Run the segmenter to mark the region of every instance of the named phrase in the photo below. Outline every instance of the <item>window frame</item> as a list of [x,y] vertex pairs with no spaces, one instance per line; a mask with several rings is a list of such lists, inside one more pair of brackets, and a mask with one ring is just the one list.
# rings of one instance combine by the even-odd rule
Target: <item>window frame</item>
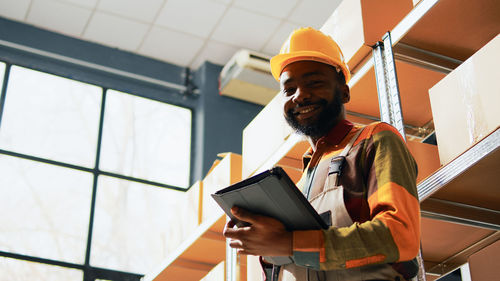
[[[96,159],[93,169],[71,164],[0,149],[0,153],[33,161],[89,172],[93,174],[92,196],[90,209],[88,234],[84,264],[78,264],[7,252],[0,251],[0,256],[83,270],[84,281],[89,281],[97,279],[122,280],[140,280],[144,275],[131,272],[124,272],[111,269],[92,267],[90,263],[90,254],[92,247],[92,236],[95,211],[97,184],[99,175],[104,175],[145,184],[182,191],[186,191],[193,182],[193,175],[195,161],[196,119],[195,111],[198,103],[197,96],[191,93],[140,80],[86,67],[20,50],[5,48],[0,48],[0,61],[5,63],[4,79],[0,90],[0,128],[1,126],[11,67],[14,65],[98,86],[102,89],[102,97],[99,120]],[[185,108],[191,111],[191,126],[190,171],[188,188],[183,188],[147,180],[99,170],[99,166],[102,138],[102,134],[107,92],[108,88],[136,96]],[[189,69],[186,68],[185,76],[189,76]]]

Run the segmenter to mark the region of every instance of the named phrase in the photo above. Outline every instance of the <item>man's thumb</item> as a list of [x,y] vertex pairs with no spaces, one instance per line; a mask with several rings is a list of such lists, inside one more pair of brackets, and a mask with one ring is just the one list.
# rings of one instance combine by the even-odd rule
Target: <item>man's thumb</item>
[[231,213],[239,220],[247,222],[251,224],[254,224],[256,220],[255,215],[254,215],[246,210],[235,206],[231,208]]

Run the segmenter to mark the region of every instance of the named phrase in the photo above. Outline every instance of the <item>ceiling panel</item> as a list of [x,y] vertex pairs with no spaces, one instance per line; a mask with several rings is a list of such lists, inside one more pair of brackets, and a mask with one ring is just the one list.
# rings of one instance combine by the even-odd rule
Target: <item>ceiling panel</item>
[[283,22],[272,36],[270,40],[269,40],[262,51],[268,54],[274,55],[275,54],[279,53],[281,47],[284,42],[288,37],[293,30],[297,29],[301,26],[299,25],[294,23],[288,22]]
[[211,1],[203,0],[170,0],[166,2],[155,23],[162,26],[168,27],[172,29],[207,38],[214,28],[219,19],[223,14],[227,6],[223,4]]
[[27,23],[46,29],[108,46],[133,52],[182,66],[196,68],[205,60],[224,65],[234,54],[237,50],[244,48],[270,55],[277,54],[283,42],[292,30],[302,26],[320,27],[333,12],[341,0],[252,0],[108,0],[0,0],[0,16]]
[[209,61],[217,64],[222,65],[226,64],[229,60],[229,59],[240,49],[226,44],[213,41],[209,41],[191,64],[190,66],[192,69],[196,69],[205,61]]
[[204,41],[198,37],[162,28],[158,27],[153,27],[139,50],[139,53],[148,56],[179,65],[185,66],[189,65],[204,44]]
[[224,16],[214,32],[212,38],[218,41],[241,47],[255,50],[259,50],[263,47],[280,23],[280,20],[273,18],[253,13],[237,8],[230,8]]
[[110,46],[132,51],[136,50],[142,41],[148,29],[148,25],[138,22],[100,12],[96,12],[90,21],[88,26],[83,35],[83,38]]
[[79,6],[89,8],[94,8],[96,5],[98,1],[99,0],[60,0],[58,1],[70,3]]
[[210,0],[213,2],[221,3],[227,5],[228,5],[234,0]]
[[90,17],[92,11],[89,9],[62,2],[51,0],[34,0],[26,21],[37,26],[51,30],[54,30],[67,35],[78,36],[82,34],[84,28]]
[[152,22],[165,1],[163,0],[100,0],[98,6],[98,10],[105,11],[109,13],[126,17],[133,19],[139,20],[148,23]]
[[318,29],[325,23],[328,18],[343,0],[316,0],[312,1],[302,0],[299,4],[294,10],[288,18],[289,21],[295,22],[305,26],[310,26]]
[[17,1],[9,0],[0,0],[0,16],[15,20],[23,20],[25,17],[29,6],[31,1],[29,0],[15,0]]
[[292,10],[297,4],[299,0],[254,0],[250,1],[246,0],[234,0],[234,6],[242,8],[265,15],[282,19],[289,15]]

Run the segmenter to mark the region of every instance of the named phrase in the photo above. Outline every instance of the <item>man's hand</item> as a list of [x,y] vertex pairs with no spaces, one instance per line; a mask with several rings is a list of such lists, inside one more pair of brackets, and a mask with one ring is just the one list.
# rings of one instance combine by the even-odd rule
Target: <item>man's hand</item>
[[229,244],[232,248],[236,248],[239,254],[266,256],[292,256],[292,232],[287,231],[282,223],[274,218],[258,215],[234,206],[231,210],[232,214],[238,219],[250,223],[250,226],[240,227],[235,227],[234,221],[229,221],[226,225],[223,233],[225,237],[231,239]]

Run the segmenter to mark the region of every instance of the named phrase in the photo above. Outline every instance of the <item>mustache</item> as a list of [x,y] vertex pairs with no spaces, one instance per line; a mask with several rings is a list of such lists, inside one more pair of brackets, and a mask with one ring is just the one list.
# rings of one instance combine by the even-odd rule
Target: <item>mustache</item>
[[297,109],[301,108],[301,107],[318,105],[319,106],[325,106],[329,103],[325,100],[320,100],[316,102],[305,102],[297,104],[295,107],[288,109],[287,114],[292,115],[296,114]]

